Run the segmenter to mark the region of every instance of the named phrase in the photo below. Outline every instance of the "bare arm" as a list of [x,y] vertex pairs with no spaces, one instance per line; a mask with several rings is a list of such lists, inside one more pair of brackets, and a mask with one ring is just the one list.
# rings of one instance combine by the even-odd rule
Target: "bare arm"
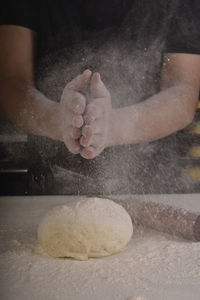
[[122,144],[129,144],[149,141],[161,138],[174,132],[182,129],[192,122],[197,105],[199,93],[200,81],[200,55],[184,54],[165,54],[162,72],[162,91],[143,102],[135,105],[111,111],[110,126],[107,142],[107,146],[112,146]]
[[53,102],[35,88],[34,83],[34,52],[36,41],[36,33],[24,27],[11,25],[0,26],[0,105],[3,112],[7,118],[17,125],[29,132],[37,135],[41,135],[63,141],[71,152],[75,153],[79,153],[80,147],[78,140],[81,134],[80,129],[83,123],[82,114],[85,108],[86,102],[84,96],[80,93],[87,83],[91,75],[91,71],[87,71],[75,79],[65,87],[60,103]]
[[56,116],[58,113],[58,105],[55,103],[49,100],[34,87],[34,52],[36,40],[36,33],[24,27],[9,25],[0,26],[0,44],[2,45],[0,48],[0,103],[2,110],[6,117],[14,123],[27,131],[35,134],[44,135],[57,139],[62,139],[60,134]]
[[166,136],[187,126],[192,121],[197,106],[200,83],[200,55],[184,54],[165,54],[163,64],[161,86],[162,91],[141,103],[123,108],[116,109],[112,109],[110,103],[110,94],[101,80],[99,75],[94,74],[91,83],[91,88],[94,92],[93,100],[86,108],[85,120],[86,124],[82,130],[84,136],[80,141],[83,147],[81,155],[86,158],[93,158],[99,154],[105,147],[118,145],[129,144],[152,141]]

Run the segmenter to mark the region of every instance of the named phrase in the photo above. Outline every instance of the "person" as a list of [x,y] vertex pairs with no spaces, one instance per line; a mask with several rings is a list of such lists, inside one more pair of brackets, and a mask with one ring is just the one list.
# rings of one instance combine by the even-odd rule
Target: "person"
[[[150,3],[146,0],[131,0],[98,1],[84,0],[68,1],[61,0],[57,1],[23,1],[16,3],[12,1],[6,1],[6,10],[1,10],[0,25],[0,101],[2,111],[9,120],[21,127],[34,136],[43,136],[46,143],[55,145],[49,148],[36,140],[41,150],[39,157],[57,157],[57,162],[68,158],[68,164],[78,156],[80,161],[93,160],[96,164],[111,149],[129,147],[124,145],[135,145],[144,144],[164,138],[182,129],[192,122],[198,102],[200,77],[200,67],[199,6],[198,1],[189,2],[189,0],[154,1]],[[130,154],[127,164],[134,158]],[[64,146],[66,150],[57,150]],[[79,172],[83,166],[79,163]],[[112,153],[108,160],[112,159]]]

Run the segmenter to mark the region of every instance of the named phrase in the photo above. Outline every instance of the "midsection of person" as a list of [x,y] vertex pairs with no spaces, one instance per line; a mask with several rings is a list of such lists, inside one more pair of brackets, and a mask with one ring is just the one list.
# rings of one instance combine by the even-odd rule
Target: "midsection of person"
[[[53,111],[57,114],[57,107],[53,102],[60,102],[64,88],[68,82],[88,68],[93,72],[98,71],[106,88],[110,93],[113,110],[122,108],[122,111],[116,110],[113,126],[117,128],[110,132],[111,141],[106,143],[104,147],[150,141],[162,137],[182,128],[191,120],[197,97],[197,91],[199,87],[199,80],[189,80],[186,75],[188,66],[192,63],[194,67],[193,77],[197,77],[198,73],[195,68],[196,55],[190,55],[189,61],[181,54],[177,57],[171,53],[167,57],[178,67],[178,71],[168,66],[164,69],[165,90],[155,99],[153,95],[160,92],[161,72],[163,53],[167,51],[166,45],[171,18],[166,18],[166,23],[161,20],[162,13],[157,17],[163,25],[160,30],[155,30],[156,20],[149,25],[141,29],[138,23],[130,22],[134,17],[138,20],[135,2],[129,1],[114,1],[106,5],[102,3],[95,3],[91,1],[76,1],[72,3],[61,1],[56,2],[50,1],[42,1],[35,12],[32,16],[33,20],[32,24],[28,24],[28,19],[23,22],[15,21],[16,25],[24,26],[32,30],[17,27],[17,32],[12,28],[19,51],[25,46],[24,55],[16,52],[16,60],[10,47],[8,52],[14,63],[7,66],[2,62],[2,74],[6,71],[7,77],[18,78],[23,81],[24,87],[28,81],[33,86],[33,43],[35,30],[37,37],[37,52],[35,74],[35,88],[42,93],[38,94],[33,88],[32,95],[32,102],[19,101],[20,105],[24,104],[27,112],[31,106],[30,111],[21,123],[9,114],[14,121],[31,132],[40,135],[45,135],[55,140],[60,140],[63,146],[62,136],[55,130],[60,127],[58,118],[53,118]],[[182,121],[173,108],[173,94],[189,94],[188,88],[190,84],[193,89],[194,98],[191,102],[191,110],[185,109],[184,114],[189,111],[189,116]],[[37,143],[42,151],[42,157],[51,157],[51,150],[46,152],[38,138]],[[12,81],[13,92],[17,89],[21,91],[19,87],[19,81]],[[85,154],[81,155],[86,158],[93,158],[103,152],[104,146],[101,151],[92,156]],[[147,1],[145,6],[140,11],[144,11],[144,24],[146,19]],[[11,32],[8,25],[9,21],[3,26],[7,33]],[[178,120],[172,127],[169,120],[173,120],[175,115]],[[144,106],[133,106],[141,101],[145,102]],[[4,110],[9,111],[7,104],[3,104]],[[185,60],[185,71],[180,65]],[[40,116],[36,113],[41,110],[45,112]],[[182,103],[189,103],[186,96]],[[150,102],[144,101],[152,96],[153,98]],[[32,114],[34,116],[31,121],[27,118]],[[174,78],[169,80],[166,73]],[[23,42],[19,46],[19,36]],[[121,126],[117,125],[121,117]],[[3,51],[2,60],[6,57]],[[4,82],[9,82],[2,76]],[[7,40],[8,48],[11,43]],[[60,148],[56,146],[53,151]],[[148,108],[148,102],[152,104]],[[184,81],[184,85],[179,84]],[[162,103],[167,103],[167,107]],[[179,83],[175,86],[175,82]]]

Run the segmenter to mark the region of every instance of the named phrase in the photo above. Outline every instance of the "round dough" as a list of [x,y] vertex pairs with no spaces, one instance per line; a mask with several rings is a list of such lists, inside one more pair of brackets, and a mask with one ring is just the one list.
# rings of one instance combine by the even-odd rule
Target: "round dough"
[[110,255],[118,252],[122,250],[130,240],[133,232],[133,227],[131,219],[129,215],[123,207],[110,200],[101,198],[97,198],[88,198],[77,201],[72,201],[65,205],[57,206],[48,212],[39,225],[38,232],[38,239],[44,250],[50,255],[54,257],[69,257],[81,260],[86,260],[90,257],[101,257]]

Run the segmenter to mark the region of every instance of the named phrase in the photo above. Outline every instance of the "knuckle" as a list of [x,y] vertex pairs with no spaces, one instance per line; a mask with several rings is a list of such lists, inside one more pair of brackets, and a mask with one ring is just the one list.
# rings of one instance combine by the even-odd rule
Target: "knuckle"
[[74,111],[75,112],[79,112],[80,109],[82,111],[85,106],[86,102],[85,97],[81,94],[75,91],[70,91],[70,89],[68,95],[65,94],[66,96],[63,95],[61,99],[63,99],[66,104],[70,110]]
[[90,114],[86,113],[84,117],[84,120],[87,125],[92,125],[90,124],[94,121],[94,117]]
[[85,147],[89,145],[89,141],[90,140],[86,139],[83,135],[80,140],[80,144]]
[[77,139],[78,137],[79,139],[80,134],[80,130],[77,128],[72,127],[71,130],[71,135],[70,133],[71,138]]
[[74,133],[74,138],[78,139],[81,135],[81,133],[79,129],[76,129]]
[[92,135],[92,128],[90,126],[86,125],[85,125],[82,130],[82,132],[83,136],[88,135]]
[[68,142],[68,150],[74,154],[80,153],[79,152],[80,148],[76,141],[74,139],[70,138]]
[[80,144],[83,146],[85,146],[84,139],[83,135],[80,140]]
[[72,119],[72,126],[76,127],[77,128],[83,127],[82,126],[84,122],[82,116],[74,116]]

